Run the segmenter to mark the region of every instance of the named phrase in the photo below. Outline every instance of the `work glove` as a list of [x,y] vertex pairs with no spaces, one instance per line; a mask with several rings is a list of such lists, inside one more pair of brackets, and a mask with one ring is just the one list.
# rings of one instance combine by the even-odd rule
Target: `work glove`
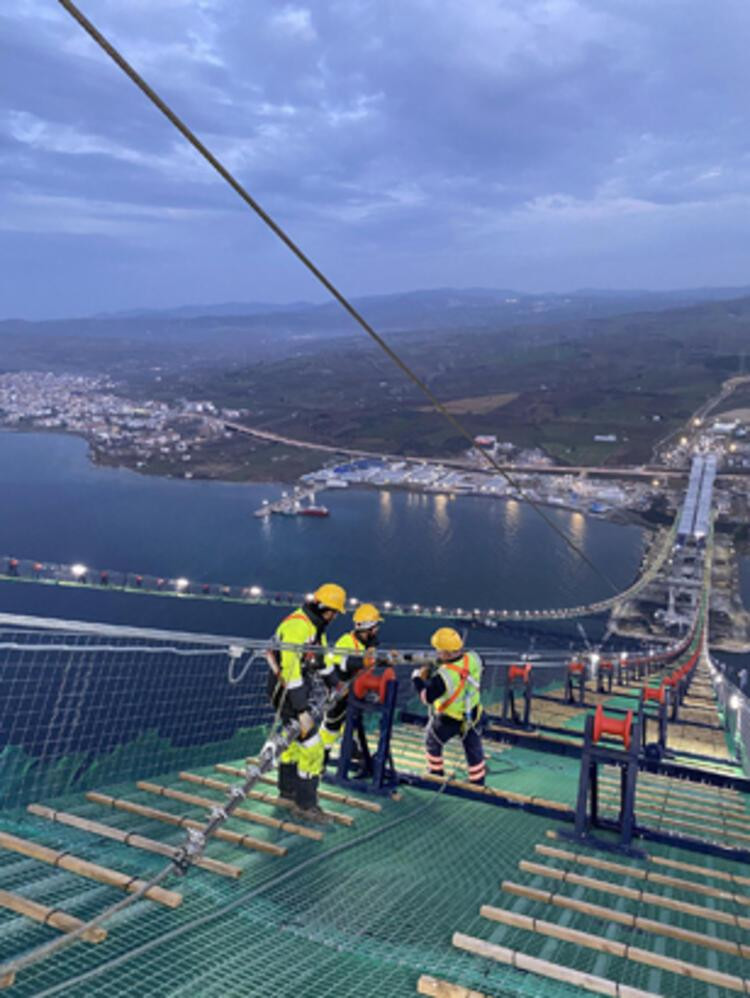
[[370,669],[374,667],[376,663],[376,653],[374,649],[366,649],[362,657],[363,665],[365,669]]
[[300,726],[300,739],[304,739],[313,730],[315,723],[311,714],[305,710],[299,714],[297,719]]

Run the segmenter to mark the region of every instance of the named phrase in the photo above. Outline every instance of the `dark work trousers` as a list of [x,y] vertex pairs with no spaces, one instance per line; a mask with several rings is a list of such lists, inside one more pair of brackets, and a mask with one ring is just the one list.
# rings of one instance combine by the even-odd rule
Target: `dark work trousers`
[[483,785],[485,781],[486,766],[481,738],[474,724],[442,715],[435,715],[428,724],[425,736],[425,747],[428,771],[433,775],[444,776],[443,759],[443,745],[456,735],[461,737],[466,757],[469,779],[473,783]]

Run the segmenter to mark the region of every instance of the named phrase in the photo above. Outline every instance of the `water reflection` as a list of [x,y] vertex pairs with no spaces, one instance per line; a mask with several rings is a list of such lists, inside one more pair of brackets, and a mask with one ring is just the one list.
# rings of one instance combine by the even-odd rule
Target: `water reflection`
[[506,531],[510,536],[514,536],[518,531],[520,525],[522,508],[521,503],[514,499],[509,499],[503,503],[504,511],[504,526]]
[[434,506],[433,519],[441,537],[445,538],[450,533],[450,519],[448,513],[448,499],[446,495],[442,494],[437,494],[433,496],[434,502]]
[[390,492],[386,490],[381,490],[379,494],[379,510],[381,522],[385,525],[388,524],[391,519],[393,514],[392,505],[392,497]]
[[579,512],[572,512],[570,518],[570,532],[571,538],[576,545],[581,546],[585,543],[587,522],[585,517]]

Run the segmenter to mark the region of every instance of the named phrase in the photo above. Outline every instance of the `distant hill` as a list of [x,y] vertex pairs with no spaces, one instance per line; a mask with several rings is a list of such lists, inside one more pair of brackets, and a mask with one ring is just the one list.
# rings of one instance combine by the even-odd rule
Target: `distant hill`
[[186,305],[163,309],[141,308],[96,314],[88,318],[102,320],[135,319],[158,319],[265,315],[301,311],[315,307],[314,303],[302,301],[283,304],[252,302],[245,303],[231,302],[208,305]]
[[[171,374],[187,375],[190,371],[245,368],[260,363],[313,355],[332,339],[363,338],[353,321],[336,302],[319,305],[301,302],[279,305],[235,302],[209,306],[190,305],[164,311],[135,310],[128,314],[38,322],[19,320],[0,321],[0,370],[35,369],[107,373],[131,379]],[[444,288],[359,298],[356,304],[375,328],[404,342],[415,336],[428,337],[432,343],[444,333],[452,350],[457,335],[468,348],[473,337],[490,336],[498,351],[524,341],[540,343],[608,334],[602,321],[646,317],[658,327],[676,321],[667,314],[677,309],[705,309],[713,323],[750,289],[719,288],[662,292],[583,289],[566,294],[526,294],[507,289]],[[212,314],[193,314],[210,309]]]
[[[528,293],[505,289],[471,288],[440,288],[355,298],[353,304],[385,329],[448,328],[461,325],[477,327],[537,320],[541,315],[553,321],[583,317],[601,317],[635,311],[658,310],[711,301],[721,301],[750,295],[749,287],[707,288],[663,291],[582,289],[566,293]],[[328,332],[351,328],[351,321],[336,302],[330,301],[325,303],[295,302],[284,304],[228,302],[211,305],[186,305],[165,309],[137,309],[93,316],[93,320],[155,319],[159,320],[240,317],[266,318],[280,328],[308,331],[313,328]]]

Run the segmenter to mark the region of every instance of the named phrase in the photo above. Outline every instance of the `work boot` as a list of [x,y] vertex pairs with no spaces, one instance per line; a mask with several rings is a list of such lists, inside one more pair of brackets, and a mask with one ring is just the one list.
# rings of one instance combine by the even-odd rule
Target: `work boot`
[[317,792],[319,781],[318,777],[306,778],[298,777],[296,790],[295,805],[292,811],[292,815],[295,819],[321,825],[330,824],[333,820],[331,816],[322,811],[318,805]]
[[298,779],[296,764],[281,762],[278,767],[277,782],[280,801],[292,804],[295,802]]

